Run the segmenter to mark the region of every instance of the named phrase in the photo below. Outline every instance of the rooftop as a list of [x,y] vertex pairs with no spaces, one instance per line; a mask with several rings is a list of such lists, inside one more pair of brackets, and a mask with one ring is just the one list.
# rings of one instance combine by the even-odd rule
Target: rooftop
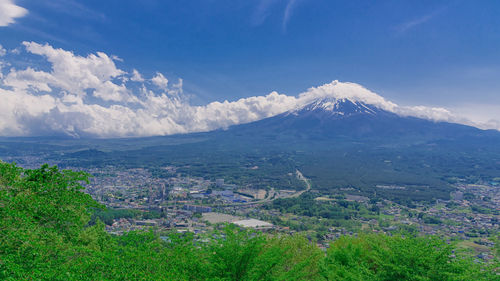
[[274,226],[270,223],[263,221],[255,219],[248,219],[244,220],[241,220],[233,222],[235,224],[243,227],[258,228],[263,228],[270,227]]

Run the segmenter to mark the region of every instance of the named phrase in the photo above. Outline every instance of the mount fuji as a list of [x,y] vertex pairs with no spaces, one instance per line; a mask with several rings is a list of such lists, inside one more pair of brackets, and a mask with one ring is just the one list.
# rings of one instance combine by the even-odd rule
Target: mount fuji
[[338,138],[348,138],[354,140],[363,141],[375,139],[388,142],[403,140],[417,142],[444,139],[454,139],[466,137],[500,137],[500,132],[493,130],[482,130],[471,126],[441,121],[436,121],[402,114],[392,108],[388,109],[384,105],[371,104],[352,97],[330,97],[317,98],[297,108],[275,116],[251,123],[231,127],[227,132],[239,135],[243,134],[255,137],[260,135],[281,137],[285,136],[289,138],[294,136],[306,140],[316,139],[331,140]]

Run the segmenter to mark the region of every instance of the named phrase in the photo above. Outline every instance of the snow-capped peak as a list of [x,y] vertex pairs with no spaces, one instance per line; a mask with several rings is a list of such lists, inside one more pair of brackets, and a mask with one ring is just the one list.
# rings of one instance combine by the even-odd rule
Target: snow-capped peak
[[329,115],[340,117],[345,117],[353,115],[362,114],[366,114],[375,115],[382,110],[375,106],[363,103],[364,102],[357,101],[351,98],[344,98],[326,97],[322,97],[324,98],[319,98],[310,103],[289,113],[296,114],[307,112],[319,112],[326,113]]
[[393,113],[398,106],[391,102],[384,99],[384,98],[356,83],[342,82],[336,81],[317,87],[310,88],[307,92],[300,94],[298,100],[299,107],[303,107],[316,102],[320,101],[320,103],[327,107],[332,106],[340,101],[343,102],[349,101],[354,104],[358,103],[366,105],[370,105]]
[[[402,116],[411,116],[436,121],[442,121],[458,123],[475,126],[478,126],[467,120],[454,116],[451,112],[443,108],[436,107],[414,106],[401,106],[388,100],[358,84],[349,82],[341,82],[336,80],[318,87],[313,87],[298,96],[295,102],[295,107],[288,113],[295,114],[301,110],[317,108],[321,108],[329,111],[333,114],[338,115],[346,114],[346,112],[371,113],[381,110],[387,111]],[[353,106],[358,108],[354,110]],[[340,109],[341,106],[345,108]]]

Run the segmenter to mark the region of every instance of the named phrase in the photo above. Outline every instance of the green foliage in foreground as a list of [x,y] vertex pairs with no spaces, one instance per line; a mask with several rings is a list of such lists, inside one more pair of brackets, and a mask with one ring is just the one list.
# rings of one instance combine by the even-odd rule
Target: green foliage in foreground
[[0,163],[0,280],[498,280],[492,268],[473,262],[466,258],[451,258],[452,247],[437,238],[428,237],[424,238],[376,235],[365,235],[358,237],[343,237],[331,245],[326,254],[302,236],[271,236],[242,230],[232,226],[201,239],[190,235],[171,234],[166,237],[160,237],[153,232],[131,232],[121,236],[112,236],[104,231],[104,224],[99,221],[90,225],[91,211],[101,206],[81,191],[80,182],[86,180],[86,175],[80,172],[64,171],[45,165],[35,170],[25,170],[10,164]]

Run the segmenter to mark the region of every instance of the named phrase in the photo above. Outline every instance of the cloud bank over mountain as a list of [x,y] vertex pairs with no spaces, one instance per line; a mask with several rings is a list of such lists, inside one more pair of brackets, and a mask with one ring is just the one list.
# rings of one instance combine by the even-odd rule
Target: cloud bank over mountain
[[[311,88],[297,96],[290,96],[273,92],[263,96],[248,97],[234,101],[214,102],[201,106],[191,106],[183,92],[181,79],[175,82],[169,81],[163,74],[158,72],[151,78],[146,77],[135,69],[128,71],[118,68],[115,63],[119,58],[99,52],[85,56],[77,55],[70,51],[55,48],[47,44],[42,45],[34,42],[23,42],[23,52],[4,52],[0,59],[0,136],[30,136],[62,134],[76,136],[115,137],[147,136],[209,131],[258,120],[298,108],[322,97],[346,98],[371,104],[385,110],[405,116],[413,116],[438,121],[455,122],[478,126],[467,120],[458,118],[446,109],[419,106],[411,107],[400,106],[383,98],[358,84],[334,81],[318,87]],[[23,65],[18,70],[14,64],[16,56],[32,55],[42,60],[43,64]],[[491,122],[490,128],[500,129],[499,123]]]

